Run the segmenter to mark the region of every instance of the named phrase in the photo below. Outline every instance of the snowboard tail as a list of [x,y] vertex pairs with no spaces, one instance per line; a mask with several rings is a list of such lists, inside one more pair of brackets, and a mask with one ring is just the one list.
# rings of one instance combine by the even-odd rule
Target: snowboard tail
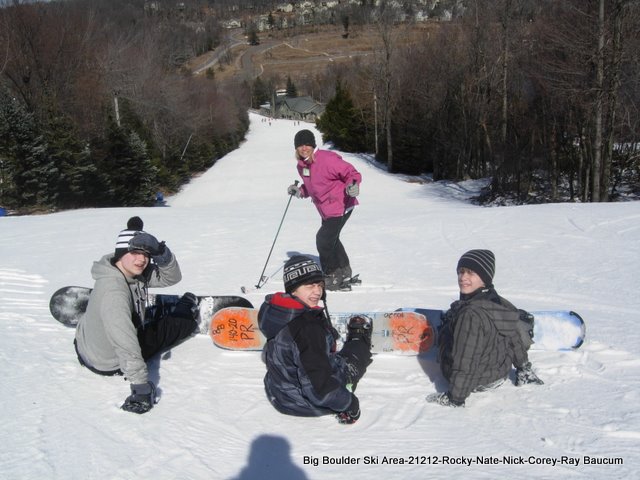
[[577,349],[584,343],[586,336],[586,324],[580,315],[573,311],[535,311],[530,312],[534,317],[534,335],[533,339],[534,343],[531,347],[532,350],[558,350]]
[[[85,313],[92,289],[86,287],[68,286],[59,289],[52,296],[49,304],[50,312],[55,319],[66,326],[75,328],[81,316]],[[207,333],[209,329],[209,322],[214,313],[223,308],[232,306],[250,308],[254,307],[250,301],[240,296],[198,296],[198,303],[201,329],[201,333]],[[162,294],[149,294],[146,318],[160,318],[170,313],[180,299],[182,295]]]
[[[584,343],[586,336],[586,324],[578,313],[568,310],[552,310],[548,311],[534,311],[528,312],[534,316],[533,343],[529,350],[543,350],[550,351],[578,349]],[[402,310],[417,312],[427,316],[436,330],[441,324],[444,311],[434,309],[410,308]]]
[[[391,353],[401,355],[415,355],[427,352],[432,346],[435,339],[434,330],[425,316],[415,312],[347,312],[331,314],[331,322],[341,336],[342,342],[346,341],[349,319],[354,316],[364,316],[372,323],[372,353]],[[267,340],[259,329],[258,324],[258,310],[245,308],[230,307],[222,309],[213,315],[209,333],[215,345],[222,348],[232,350],[262,350]]]

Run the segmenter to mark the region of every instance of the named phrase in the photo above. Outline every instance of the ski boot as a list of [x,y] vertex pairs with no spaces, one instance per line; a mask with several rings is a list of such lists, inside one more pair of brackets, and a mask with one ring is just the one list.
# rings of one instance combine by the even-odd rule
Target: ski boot
[[343,282],[344,279],[340,273],[336,271],[335,273],[325,275],[324,279],[325,281],[325,289],[328,291],[351,291],[351,285]]
[[358,285],[362,284],[362,280],[359,278],[359,274],[356,274],[356,275],[348,277],[343,280],[343,284],[354,285]]
[[353,275],[351,267],[347,265],[346,267],[342,267],[336,270],[335,275],[340,274],[342,277],[342,285],[358,285],[362,283],[362,281],[359,277],[359,274]]

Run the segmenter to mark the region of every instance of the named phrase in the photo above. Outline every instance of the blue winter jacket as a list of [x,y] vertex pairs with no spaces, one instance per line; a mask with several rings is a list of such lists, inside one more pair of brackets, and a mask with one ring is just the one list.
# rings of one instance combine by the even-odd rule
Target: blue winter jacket
[[338,334],[329,322],[321,308],[309,308],[290,295],[282,293],[268,295],[260,309],[258,318],[260,328],[268,340],[264,353],[267,370],[264,380],[266,393],[269,400],[278,411],[285,414],[300,416],[319,416],[344,411],[350,406],[353,394],[346,389],[347,377],[347,365],[344,357],[336,353],[336,340]]

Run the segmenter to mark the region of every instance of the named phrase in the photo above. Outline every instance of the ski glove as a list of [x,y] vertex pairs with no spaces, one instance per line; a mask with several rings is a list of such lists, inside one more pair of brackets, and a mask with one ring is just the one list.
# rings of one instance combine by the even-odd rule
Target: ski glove
[[527,361],[522,367],[516,368],[516,372],[515,385],[520,386],[527,384],[532,384],[541,385],[545,383],[533,372],[531,363]]
[[361,412],[360,410],[358,398],[352,393],[352,400],[348,408],[344,411],[337,414],[336,417],[340,424],[352,424],[356,422],[360,417]]
[[296,183],[289,186],[287,190],[287,193],[296,197],[297,198],[302,198],[302,194],[300,186]]
[[142,251],[148,254],[157,266],[162,267],[168,265],[172,258],[172,254],[169,248],[166,246],[164,241],[160,242],[152,235],[146,232],[139,232],[130,239],[129,244],[129,251],[133,251],[137,250]]
[[131,395],[127,397],[124,403],[121,407],[125,411],[133,413],[142,414],[147,412],[152,408],[155,403],[155,385],[150,381],[144,384],[130,384],[131,391]]
[[430,403],[435,403],[443,406],[454,407],[465,407],[465,401],[460,402],[454,401],[450,396],[449,392],[445,392],[443,393],[435,393],[431,394],[426,397],[426,401]]
[[353,197],[357,197],[359,194],[359,186],[356,182],[352,184],[347,186],[346,188],[346,192],[348,196]]

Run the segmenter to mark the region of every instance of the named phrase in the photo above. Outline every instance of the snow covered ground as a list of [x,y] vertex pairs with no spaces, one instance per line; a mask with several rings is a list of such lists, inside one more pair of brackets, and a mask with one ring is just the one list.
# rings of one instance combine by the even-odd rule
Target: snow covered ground
[[[531,352],[532,362],[546,385],[517,388],[509,382],[493,393],[473,394],[464,409],[449,409],[425,403],[424,396],[445,387],[432,354],[421,357],[377,356],[358,389],[363,414],[357,424],[343,427],[333,418],[292,418],[277,413],[264,397],[262,379],[265,369],[258,353],[224,351],[215,347],[206,335],[196,336],[151,363],[152,376],[162,393],[160,403],[146,415],[127,414],[118,408],[129,391],[123,379],[96,376],[78,365],[72,345],[74,332],[55,322],[48,313],[48,297],[63,285],[91,285],[91,262],[114,248],[116,236],[131,215],[141,215],[147,230],[165,240],[179,258],[184,280],[164,293],[240,294],[240,287],[256,285],[288,200],[285,188],[297,178],[293,156],[293,135],[302,127],[281,119],[269,125],[253,114],[247,141],[168,201],[167,208],[92,209],[37,216],[0,218],[0,386],[1,392],[0,477],[4,479],[272,479],[619,478],[636,478],[640,469],[640,346],[638,277],[640,270],[640,203],[564,204],[494,208],[478,207],[464,201],[475,185],[453,188],[390,175],[359,156],[345,155],[363,174],[360,204],[341,236],[364,285],[349,293],[329,293],[330,310],[388,310],[404,307],[446,308],[457,296],[455,266],[460,254],[471,248],[491,248],[497,255],[496,289],[523,309],[575,309],[587,322],[587,341],[580,350],[568,352]],[[246,296],[258,307],[266,294],[281,289],[282,264],[294,252],[316,255],[315,234],[320,220],[310,201],[293,198],[265,274],[271,277],[265,287]]]

